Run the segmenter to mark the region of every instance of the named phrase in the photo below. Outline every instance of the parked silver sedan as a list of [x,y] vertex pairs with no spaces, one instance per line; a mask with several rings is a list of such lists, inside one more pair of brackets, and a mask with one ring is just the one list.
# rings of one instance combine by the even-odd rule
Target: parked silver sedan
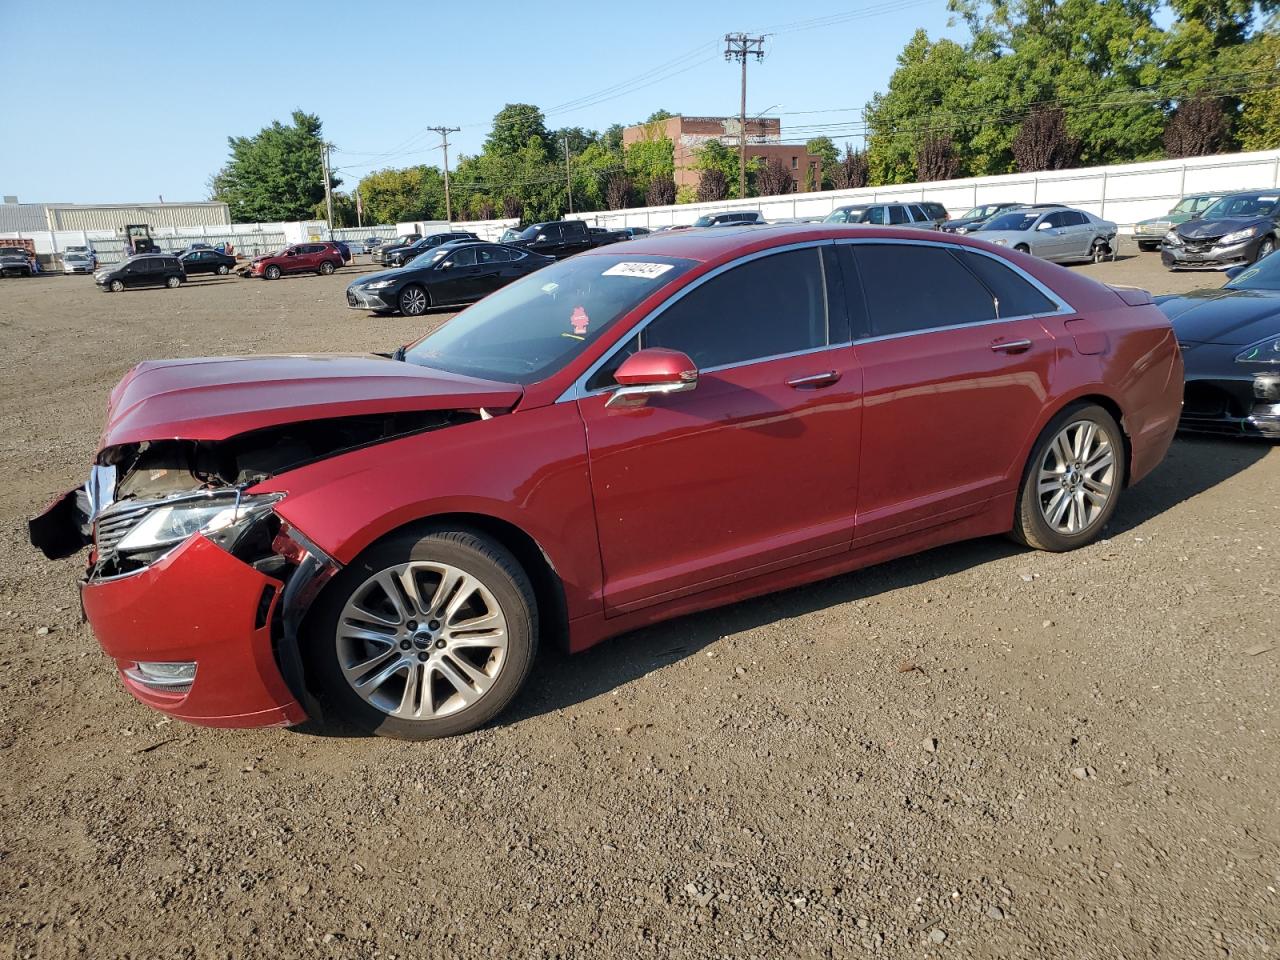
[[1066,207],[1028,207],[1008,211],[991,218],[970,236],[1054,261],[1102,260],[1114,256],[1117,225],[1086,212]]

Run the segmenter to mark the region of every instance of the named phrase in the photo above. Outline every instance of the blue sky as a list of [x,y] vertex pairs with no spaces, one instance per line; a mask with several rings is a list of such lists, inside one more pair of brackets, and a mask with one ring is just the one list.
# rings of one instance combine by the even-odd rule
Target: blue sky
[[207,179],[227,159],[226,136],[249,135],[298,107],[320,115],[347,186],[375,167],[441,162],[437,138],[423,128],[441,124],[464,127],[451,141],[451,155],[478,150],[494,114],[507,102],[532,102],[548,112],[548,126],[602,127],[642,119],[658,107],[692,116],[737,113],[739,68],[722,59],[725,32],[770,30],[763,63],[749,65],[748,112],[782,115],[784,138],[830,132],[838,143],[854,135],[862,103],[887,84],[896,56],[915,29],[961,38],[962,28],[949,28],[945,0],[820,0],[791,5],[751,0],[729,3],[652,0],[637,3],[492,0],[490,4],[274,2],[247,7],[135,0],[127,6],[67,0],[55,4],[1,0],[5,10],[0,59],[11,93],[0,116],[0,191],[28,202],[94,202],[207,199]]

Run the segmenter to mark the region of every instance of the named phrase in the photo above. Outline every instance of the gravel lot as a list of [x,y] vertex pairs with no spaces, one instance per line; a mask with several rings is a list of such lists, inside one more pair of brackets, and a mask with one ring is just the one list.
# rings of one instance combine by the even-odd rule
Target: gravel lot
[[[101,296],[87,277],[0,281],[0,845],[0,956],[269,957],[1264,957],[1280,949],[1280,715],[1277,711],[1280,451],[1265,443],[1177,440],[1165,465],[1124,498],[1106,540],[1070,556],[1027,552],[1000,538],[964,544],[635,633],[571,659],[549,652],[504,722],[473,735],[427,744],[322,737],[312,731],[215,731],[170,722],[127,697],[79,616],[75,582],[82,558],[49,564],[27,545],[25,520],[51,496],[84,479],[110,386],[142,358],[209,354],[387,349],[420,333],[423,322],[371,317],[344,308],[351,268],[331,278],[197,280],[182,288]],[[1170,275],[1132,249],[1122,261],[1079,268],[1102,279],[1167,292],[1220,283],[1220,276]]]

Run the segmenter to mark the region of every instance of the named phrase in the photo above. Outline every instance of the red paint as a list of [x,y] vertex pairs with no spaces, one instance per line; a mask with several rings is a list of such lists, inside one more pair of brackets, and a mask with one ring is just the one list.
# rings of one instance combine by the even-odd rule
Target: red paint
[[[558,374],[526,388],[460,377],[369,357],[267,358],[146,363],[114,390],[104,446],[168,436],[215,440],[274,423],[379,411],[487,407],[497,416],[349,452],[275,477],[255,489],[286,492],[277,509],[285,521],[343,564],[390,531],[426,519],[470,515],[511,525],[535,541],[563,584],[572,650],[652,622],[857,568],[953,541],[1010,530],[1017,488],[1032,446],[1050,419],[1070,401],[1091,396],[1119,410],[1131,449],[1129,480],[1139,479],[1161,460],[1173,436],[1181,401],[1182,362],[1167,319],[1151,303],[1129,303],[1114,291],[1060,267],[964,237],[947,237],[948,244],[982,247],[1022,267],[1073,305],[1074,314],[856,343],[720,370],[700,371],[679,351],[642,350],[621,366],[617,379],[630,385],[698,381],[693,391],[650,395],[642,406],[606,408],[607,393],[556,402],[581,374],[674,292],[724,263],[772,246],[835,237],[922,239],[919,231],[810,227],[683,232],[630,241],[627,255],[665,254],[699,260],[698,266],[660,288]],[[118,659],[198,659],[196,687],[179,703],[137,689],[134,695],[177,716],[208,723],[294,722],[302,717],[271,659],[269,636],[251,623],[266,578],[198,536],[143,573],[85,586],[85,607],[105,649]],[[992,348],[1022,339],[1031,345],[1011,351]]]

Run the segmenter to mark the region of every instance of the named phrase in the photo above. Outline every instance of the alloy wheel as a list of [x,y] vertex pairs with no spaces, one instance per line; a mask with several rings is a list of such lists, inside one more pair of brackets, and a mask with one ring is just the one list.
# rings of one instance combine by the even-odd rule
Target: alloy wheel
[[417,316],[423,314],[427,308],[427,297],[425,291],[416,286],[412,286],[401,293],[400,300],[401,312],[408,316]]
[[507,662],[508,622],[492,591],[477,577],[449,564],[430,561],[411,561],[382,569],[353,592],[339,615],[335,639],[339,666],[349,686],[366,702],[384,714],[403,720],[431,720],[455,714],[476,704],[491,689]]
[[1269,256],[1275,249],[1275,241],[1270,238],[1265,238],[1259,246],[1255,262]]
[[1113,495],[1117,475],[1115,453],[1110,437],[1093,420],[1081,419],[1068,424],[1056,435],[1039,467],[1038,482],[1038,497],[1042,514],[1049,527],[1058,533],[1075,536],[1090,528],[1104,511]]

